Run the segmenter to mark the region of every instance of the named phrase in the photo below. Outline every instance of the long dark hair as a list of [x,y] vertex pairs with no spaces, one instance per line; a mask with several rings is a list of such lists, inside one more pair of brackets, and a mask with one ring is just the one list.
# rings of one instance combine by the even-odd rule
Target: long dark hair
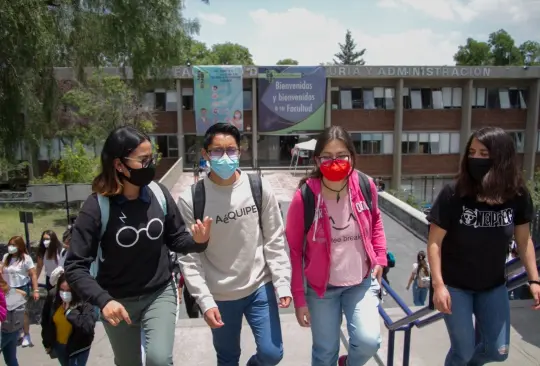
[[25,261],[24,260],[24,254],[28,254],[24,239],[20,236],[13,236],[8,242],[8,246],[11,245],[17,247],[18,251],[16,255],[8,254],[6,257],[4,264],[7,267],[14,256],[17,258],[17,262]]
[[112,131],[107,138],[104,144],[101,154],[101,173],[93,180],[92,187],[93,192],[106,196],[111,196],[121,194],[123,187],[119,176],[115,167],[115,160],[125,158],[142,143],[150,140],[149,136],[132,126],[122,126]]
[[[58,254],[61,250],[62,246],[55,232],[51,230],[45,230],[42,234],[39,244],[38,251],[38,257],[42,258],[53,259],[58,263]],[[48,235],[50,239],[50,243],[47,249],[43,243],[45,235]]]
[[[520,168],[517,159],[515,144],[511,136],[502,129],[498,127],[484,127],[474,132],[470,137],[466,145],[463,157],[461,161],[459,175],[458,173],[456,184],[457,191],[460,196],[478,197],[499,203],[502,203],[522,193],[526,189]],[[468,160],[469,150],[472,142],[475,138],[488,149],[490,157],[492,161],[492,167],[484,177],[481,182],[477,183],[471,176],[469,172]]]
[[[351,155],[351,166],[354,168],[356,164],[356,150],[352,139],[349,133],[341,126],[331,126],[320,133],[317,138],[317,142],[313,153],[314,157],[319,157],[325,147],[330,141],[339,140],[344,144]],[[305,177],[300,180],[298,187],[301,187],[309,178],[322,179],[322,174],[318,165],[315,165],[314,169]]]
[[[61,305],[63,301],[60,296],[60,287],[63,283],[67,282],[65,275],[65,273],[63,273],[59,275],[58,280],[56,286],[56,293],[54,303],[54,309],[56,309],[61,306]],[[70,303],[74,306],[82,302],[81,299],[71,286],[70,287],[70,291],[72,295],[72,299]]]
[[424,271],[423,272],[426,276],[429,275],[429,268],[426,259],[426,253],[423,251],[419,251],[417,255],[417,274],[418,278],[420,275],[420,271]]

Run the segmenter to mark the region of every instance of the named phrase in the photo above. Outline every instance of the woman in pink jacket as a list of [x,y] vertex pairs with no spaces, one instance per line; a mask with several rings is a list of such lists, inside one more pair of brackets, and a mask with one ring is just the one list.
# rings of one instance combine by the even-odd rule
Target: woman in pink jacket
[[[318,139],[314,152],[316,167],[307,179],[303,179],[299,185],[306,183],[314,194],[315,216],[309,232],[305,238],[303,221],[305,217],[304,206],[301,189],[297,190],[290,205],[287,216],[286,235],[290,249],[290,256],[292,267],[292,291],[298,323],[304,327],[311,327],[313,344],[311,366],[329,366],[342,365],[357,366],[364,365],[378,350],[381,342],[379,317],[378,313],[380,282],[383,267],[387,265],[386,244],[382,220],[377,203],[377,187],[369,179],[372,207],[371,211],[360,187],[359,176],[354,169],[356,154],[353,142],[347,131],[337,125],[324,130]],[[343,312],[346,318],[350,344],[348,355],[339,357],[340,339],[340,328]]]

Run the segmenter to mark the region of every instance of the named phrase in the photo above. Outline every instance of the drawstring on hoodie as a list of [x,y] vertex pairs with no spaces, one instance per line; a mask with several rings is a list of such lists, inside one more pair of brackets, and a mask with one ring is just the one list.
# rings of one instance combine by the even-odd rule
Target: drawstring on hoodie
[[317,204],[315,209],[315,213],[316,213],[314,221],[315,221],[315,224],[312,237],[312,241],[315,241],[316,231],[317,233],[318,224],[320,213],[320,207],[322,198],[322,194],[320,193],[319,192],[317,199]]

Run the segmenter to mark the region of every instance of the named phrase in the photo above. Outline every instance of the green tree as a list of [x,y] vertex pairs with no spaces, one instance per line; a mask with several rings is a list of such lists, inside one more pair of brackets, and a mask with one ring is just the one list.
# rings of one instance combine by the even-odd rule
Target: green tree
[[365,53],[366,49],[363,49],[357,52],[356,51],[357,44],[352,37],[350,30],[347,30],[345,37],[345,43],[343,44],[339,43],[340,52],[334,55],[337,59],[334,59],[334,64],[339,65],[364,65],[365,63],[363,57]]
[[212,59],[216,65],[253,65],[253,61],[252,56],[249,50],[245,47],[236,43],[226,42],[227,43],[215,44],[211,48]]
[[295,60],[291,58],[287,58],[285,59],[280,60],[275,64],[278,65],[297,65],[299,64],[298,61]]
[[200,29],[197,20],[182,17],[182,0],[154,0],[136,1],[114,0],[49,0],[3,1],[0,13],[0,23],[2,27],[0,34],[0,126],[0,153],[9,157],[13,156],[12,152],[23,139],[31,155],[37,156],[39,140],[58,128],[56,113],[60,99],[54,74],[54,66],[74,67],[81,83],[85,83],[83,69],[87,66],[129,66],[133,68],[135,86],[143,81],[151,73],[156,75],[161,68],[177,64],[178,55],[184,53],[191,36]]
[[55,136],[62,138],[67,137],[81,141],[86,144],[90,144],[96,141],[104,140],[111,130],[120,126],[132,125],[146,132],[152,132],[155,121],[153,111],[142,105],[140,99],[124,80],[116,76],[107,76],[101,73],[96,73],[84,83],[79,83],[72,89],[63,95],[62,101],[65,106],[65,115],[61,118],[62,124]]
[[526,41],[517,47],[515,41],[508,32],[502,29],[490,34],[486,42],[476,40],[472,38],[468,38],[465,45],[459,46],[458,50],[454,56],[455,65],[467,65],[471,66],[480,65],[506,66],[529,65],[540,65],[540,43],[533,41]]

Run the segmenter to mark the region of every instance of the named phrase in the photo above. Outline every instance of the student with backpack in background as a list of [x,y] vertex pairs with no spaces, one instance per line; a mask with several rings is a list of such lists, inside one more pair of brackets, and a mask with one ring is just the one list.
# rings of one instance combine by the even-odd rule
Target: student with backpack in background
[[58,266],[52,273],[50,280],[53,287],[49,292],[43,308],[41,324],[42,328],[42,340],[46,353],[53,359],[57,358],[61,366],[85,366],[89,357],[90,349],[94,337],[97,318],[92,305],[82,300],[70,287],[65,278],[64,269]]
[[214,347],[217,352],[217,366],[238,365],[240,357],[240,336],[244,315],[254,334],[258,352],[249,359],[248,365],[277,365],[283,357],[283,345],[279,315],[279,308],[287,308],[291,302],[290,279],[290,265],[284,242],[282,219],[277,200],[269,184],[257,174],[248,174],[238,169],[240,154],[240,132],[234,125],[217,122],[206,131],[202,154],[210,164],[210,174],[180,196],[179,207],[187,223],[200,222],[204,215],[213,215],[213,221],[208,249],[203,253],[180,256],[181,269],[190,292],[196,299],[207,323],[212,329]]
[[[396,262],[395,257],[393,253],[389,251],[386,256],[387,258],[387,265],[383,269],[382,279],[384,279],[390,287],[390,282],[388,278],[388,274],[391,268],[395,267]],[[381,294],[385,296],[387,295],[387,294],[386,290],[382,289],[381,290]]]
[[[381,343],[380,324],[378,312],[380,284],[383,268],[387,266],[386,243],[381,215],[377,203],[377,186],[364,174],[355,170],[356,154],[353,142],[349,134],[342,127],[333,126],[320,133],[314,151],[316,166],[312,173],[301,181],[290,205],[287,217],[286,233],[292,266],[292,289],[297,320],[302,327],[311,327],[313,341],[311,366],[345,365],[358,366],[366,364],[376,353]],[[343,312],[346,318],[349,335],[349,355],[339,357],[340,341],[340,329]]]
[[19,366],[17,358],[17,350],[20,332],[23,328],[25,319],[26,297],[26,293],[22,290],[10,287],[0,273],[0,292],[4,302],[0,301],[0,312],[1,330],[0,351],[3,356],[6,366]]
[[141,364],[141,326],[145,331],[146,362],[148,366],[173,365],[172,353],[177,305],[176,287],[172,279],[169,251],[185,253],[205,251],[207,245],[211,219],[192,224],[193,238],[186,230],[185,224],[172,197],[165,187],[153,182],[155,171],[155,158],[149,136],[132,127],[126,126],[113,130],[106,140],[101,155],[101,172],[94,180],[92,186],[93,194],[86,200],[73,227],[71,242],[65,263],[66,277],[72,289],[83,299],[98,307],[101,311],[104,327],[112,347],[116,366],[132,366]]
[[415,306],[424,306],[429,291],[430,285],[430,272],[429,265],[426,260],[426,252],[422,250],[417,253],[417,261],[413,265],[413,269],[406,288],[408,291],[412,283],[413,287],[413,302]]

